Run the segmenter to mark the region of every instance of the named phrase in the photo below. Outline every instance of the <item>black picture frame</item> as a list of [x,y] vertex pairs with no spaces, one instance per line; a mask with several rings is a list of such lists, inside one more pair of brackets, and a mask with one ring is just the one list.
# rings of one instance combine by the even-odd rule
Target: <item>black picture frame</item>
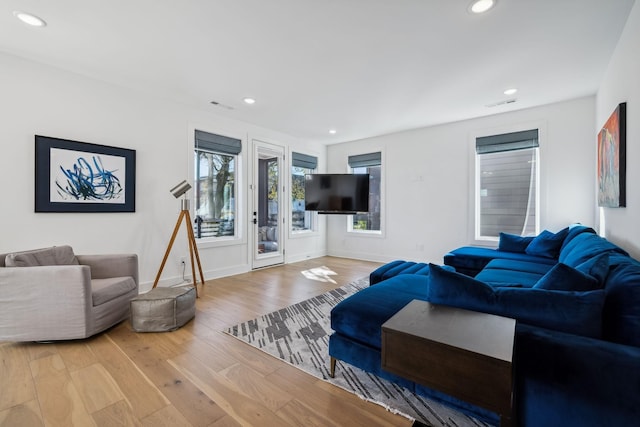
[[75,141],[39,135],[35,135],[35,212],[135,212],[135,184],[136,150]]
[[617,106],[604,125],[598,135],[597,148],[597,162],[598,206],[602,207],[617,208],[626,207],[626,101]]

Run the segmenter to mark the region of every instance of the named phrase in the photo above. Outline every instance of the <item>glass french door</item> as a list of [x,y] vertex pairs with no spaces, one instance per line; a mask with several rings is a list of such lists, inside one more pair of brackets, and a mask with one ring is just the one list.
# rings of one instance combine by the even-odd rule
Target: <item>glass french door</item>
[[253,269],[284,263],[284,255],[283,238],[284,232],[283,192],[284,178],[283,170],[284,160],[284,147],[253,140],[253,152],[254,156],[252,192],[253,200],[253,208],[251,214],[251,227],[253,227],[253,258],[252,265]]

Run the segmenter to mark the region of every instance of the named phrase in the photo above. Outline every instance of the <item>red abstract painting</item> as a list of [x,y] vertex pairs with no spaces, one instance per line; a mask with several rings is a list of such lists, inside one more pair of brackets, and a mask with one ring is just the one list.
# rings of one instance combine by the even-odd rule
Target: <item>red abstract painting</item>
[[598,187],[598,206],[605,207],[626,207],[626,103],[620,103],[607,121],[598,135],[597,169]]

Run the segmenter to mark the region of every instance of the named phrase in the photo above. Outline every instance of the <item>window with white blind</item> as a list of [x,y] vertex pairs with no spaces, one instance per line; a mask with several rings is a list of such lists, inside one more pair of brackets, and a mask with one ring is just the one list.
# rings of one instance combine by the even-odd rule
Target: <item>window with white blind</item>
[[537,235],[537,227],[538,195],[539,154],[538,129],[476,138],[476,211],[475,236],[476,240],[497,240],[500,232],[522,235]]
[[237,208],[236,203],[236,174],[238,157],[241,151],[241,140],[198,130],[195,130],[194,168],[195,174],[194,178],[195,214],[194,233],[196,238],[226,239],[238,237],[235,221]]

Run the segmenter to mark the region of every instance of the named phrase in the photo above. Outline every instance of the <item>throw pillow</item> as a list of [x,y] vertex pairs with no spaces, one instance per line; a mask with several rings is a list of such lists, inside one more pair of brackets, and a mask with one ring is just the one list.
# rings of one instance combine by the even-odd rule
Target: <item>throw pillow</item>
[[494,288],[473,278],[445,270],[431,263],[427,300],[433,303],[446,305],[508,317],[530,325],[589,337],[600,338],[602,330],[602,311],[605,293],[603,289],[585,292],[572,292],[522,288]]
[[525,252],[530,255],[551,258],[558,258],[561,246],[568,233],[568,227],[556,233],[553,233],[547,230],[545,230],[535,237],[527,247]]
[[562,263],[558,263],[535,284],[532,288],[539,289],[566,291],[588,291],[602,288],[602,282],[591,276]]
[[593,277],[602,285],[603,285],[608,274],[609,270],[609,260],[610,256],[609,253],[604,253],[593,257],[575,267],[579,271],[583,273],[587,274]]
[[498,250],[503,251],[521,253],[525,253],[526,248],[531,242],[535,238],[532,236],[525,236],[525,237],[513,234],[505,233],[501,232],[499,236],[499,241]]
[[25,267],[36,266],[59,265],[79,265],[78,261],[73,252],[72,248],[69,246],[58,246],[49,248],[20,252],[9,254],[5,257],[5,265],[8,267]]

